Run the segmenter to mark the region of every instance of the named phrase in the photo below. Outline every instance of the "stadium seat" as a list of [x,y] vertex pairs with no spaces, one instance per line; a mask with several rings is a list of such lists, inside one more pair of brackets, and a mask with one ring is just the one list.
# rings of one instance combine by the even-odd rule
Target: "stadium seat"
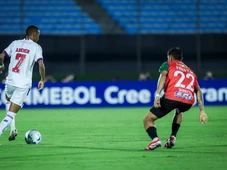
[[[0,15],[0,34],[4,34],[23,33],[24,35],[24,30],[27,26],[32,24],[37,25],[40,29],[42,34],[78,34],[82,33],[92,34],[97,33],[98,35],[101,31],[100,26],[95,23],[86,13],[82,12],[81,8],[74,2],[76,1],[66,0],[24,0],[24,4],[21,9],[20,1],[16,0],[8,0],[6,1],[0,1],[1,8]],[[13,27],[11,26],[13,22]]]
[[[197,29],[196,30],[197,16],[196,18],[197,11],[196,0],[180,0],[176,1],[156,0],[139,0],[141,1],[133,0],[96,0],[112,17],[126,32],[130,34],[143,33],[195,33]],[[200,30],[202,33],[223,32],[227,32],[227,24],[226,26],[227,18],[227,1],[201,0],[199,6],[200,4],[200,23],[201,27]]]
[[[176,1],[172,0],[139,0],[141,1],[133,0],[96,0],[116,22],[129,34],[135,34],[139,32],[143,34],[152,33],[195,33],[197,30],[197,0],[180,0]],[[43,34],[66,34],[68,30],[69,34],[80,34],[81,32],[91,34],[97,34],[101,33],[101,28],[85,13],[81,9],[74,1],[70,0],[24,0],[24,5],[22,9],[19,0],[8,0],[6,1],[0,1],[1,8],[0,15],[0,34],[25,33],[22,29],[33,23],[38,26]],[[199,8],[200,14],[200,33],[227,33],[227,1],[225,0],[220,1],[212,0],[200,0]],[[11,26],[13,22],[13,28]]]

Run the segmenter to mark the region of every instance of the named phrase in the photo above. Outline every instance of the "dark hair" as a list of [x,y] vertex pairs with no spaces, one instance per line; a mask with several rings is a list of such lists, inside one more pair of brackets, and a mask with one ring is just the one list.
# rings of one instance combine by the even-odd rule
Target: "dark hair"
[[169,55],[174,56],[172,57],[176,60],[183,60],[183,54],[182,50],[178,47],[173,47],[175,48],[170,48],[167,53],[167,55]]
[[33,34],[31,33],[38,32],[39,29],[37,29],[39,28],[33,25],[31,25],[27,27],[26,32],[26,36],[29,36]]

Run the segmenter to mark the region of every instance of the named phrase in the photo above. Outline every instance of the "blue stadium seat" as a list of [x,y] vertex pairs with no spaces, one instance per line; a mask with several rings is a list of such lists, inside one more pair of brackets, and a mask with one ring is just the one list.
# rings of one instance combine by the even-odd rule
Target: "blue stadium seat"
[[[37,25],[40,29],[42,34],[78,34],[83,33],[92,34],[97,33],[97,34],[101,33],[101,29],[99,25],[98,25],[85,13],[83,13],[81,9],[74,1],[68,0],[24,0],[24,4],[22,10],[20,5],[20,1],[16,0],[9,0],[5,1],[0,1],[1,8],[0,15],[0,34],[4,34],[23,33],[24,35],[24,30],[27,26],[32,24]],[[21,22],[24,27],[21,29]],[[21,18],[21,15],[25,17]]]
[[[196,18],[197,9],[196,4],[198,0],[180,0],[176,1],[172,0],[167,1],[165,0],[140,0],[138,5],[138,0],[96,0],[112,17],[126,32],[130,34],[143,33],[195,33],[197,29],[196,28],[197,16]],[[227,32],[227,0],[220,1],[212,0],[200,0],[200,23],[201,27],[200,31],[203,33],[222,32]]]
[[[138,5],[138,0],[96,0],[117,23],[129,34],[144,33],[196,33],[196,26],[197,18],[196,16],[197,10],[196,6],[197,0],[180,0],[176,1],[172,0],[140,0]],[[21,12],[20,1],[16,0],[9,0],[5,1],[0,1],[1,8],[0,15],[0,34],[24,33],[24,30],[21,30],[21,20],[25,28],[30,24],[34,24],[38,26],[43,34],[67,34],[67,30],[71,34],[89,33],[91,34],[100,33],[101,29],[87,14],[83,13],[80,7],[74,1],[68,0],[24,0],[23,14],[25,18],[21,18]],[[227,0],[200,0],[200,31],[203,33],[227,33]]]

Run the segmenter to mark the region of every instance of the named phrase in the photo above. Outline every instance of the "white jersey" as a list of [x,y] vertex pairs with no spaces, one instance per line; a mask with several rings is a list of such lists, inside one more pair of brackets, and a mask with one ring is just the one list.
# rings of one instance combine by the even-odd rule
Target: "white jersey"
[[8,70],[8,75],[6,79],[6,84],[12,85],[13,86],[22,88],[31,87],[32,81],[32,77],[33,67],[35,63],[36,62],[41,59],[43,59],[41,46],[31,40],[27,39],[22,39],[24,40],[16,40],[11,43],[4,51],[5,54],[10,57],[10,62]]

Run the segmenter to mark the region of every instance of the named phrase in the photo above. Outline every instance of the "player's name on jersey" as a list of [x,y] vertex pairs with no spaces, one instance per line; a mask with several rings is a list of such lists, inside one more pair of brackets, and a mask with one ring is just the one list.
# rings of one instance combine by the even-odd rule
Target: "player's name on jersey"
[[191,70],[187,68],[183,68],[178,66],[176,66],[176,69],[184,72],[193,72]]
[[29,49],[19,48],[18,49],[17,47],[16,52],[20,52],[27,53],[27,54],[31,51]]

